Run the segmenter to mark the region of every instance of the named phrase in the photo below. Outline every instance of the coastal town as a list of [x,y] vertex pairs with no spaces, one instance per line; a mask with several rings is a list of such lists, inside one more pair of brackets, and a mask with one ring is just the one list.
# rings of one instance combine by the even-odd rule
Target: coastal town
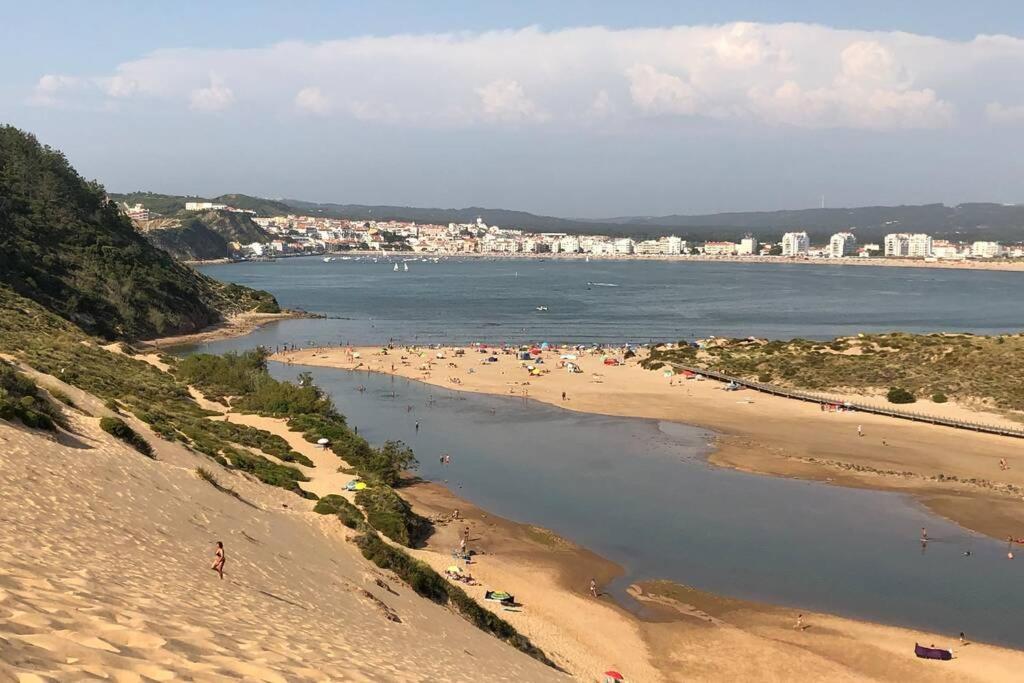
[[[221,212],[243,214],[265,231],[269,239],[244,243],[236,241],[229,243],[233,256],[240,259],[363,251],[408,252],[438,256],[517,256],[548,255],[604,258],[685,257],[781,257],[791,259],[894,259],[929,262],[987,261],[1024,258],[1024,243],[1006,244],[994,241],[954,241],[935,238],[925,233],[891,232],[880,241],[860,241],[854,229],[834,233],[825,243],[814,243],[805,229],[785,232],[779,240],[763,240],[751,234],[737,241],[693,241],[670,235],[650,239],[557,232],[533,232],[523,229],[488,225],[481,217],[470,223],[427,224],[393,220],[361,220],[304,215],[259,216],[254,211],[208,201],[186,202],[185,212]],[[131,206],[122,204],[122,211],[138,225],[151,220],[152,214],[141,202]]]

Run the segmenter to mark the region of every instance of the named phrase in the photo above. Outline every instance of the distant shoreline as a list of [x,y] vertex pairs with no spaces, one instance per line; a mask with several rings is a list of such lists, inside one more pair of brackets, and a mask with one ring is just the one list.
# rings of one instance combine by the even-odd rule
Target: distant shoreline
[[[613,261],[648,261],[682,263],[701,262],[746,263],[785,265],[869,266],[984,271],[1024,272],[1024,260],[964,261],[926,261],[919,259],[885,258],[847,258],[839,259],[817,258],[797,258],[777,256],[749,256],[637,255],[599,255],[556,253],[539,254],[535,253],[472,253],[438,254],[419,252],[396,251],[387,253],[389,258],[433,259],[534,260],[584,261],[588,259],[592,262]],[[290,254],[274,257],[279,258],[294,258],[303,256],[340,258],[345,257],[382,257],[382,252],[374,250],[349,251],[320,253],[306,255]],[[255,262],[259,261],[218,259],[209,261],[190,261],[186,264],[199,266]]]

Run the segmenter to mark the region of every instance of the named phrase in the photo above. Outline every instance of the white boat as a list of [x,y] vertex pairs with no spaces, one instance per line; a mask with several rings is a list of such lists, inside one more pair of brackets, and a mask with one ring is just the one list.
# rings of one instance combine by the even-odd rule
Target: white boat
[[399,271],[399,267],[397,263],[395,263],[393,269],[394,272],[398,272]]
[[324,263],[328,263],[332,262],[333,259],[330,257],[324,257],[323,260]]
[[548,311],[548,308],[549,307],[541,305],[543,306],[537,306],[536,309],[538,311],[545,312],[543,311]]
[[585,262],[590,262],[590,257],[588,254],[585,258]]
[[409,268],[407,263],[403,263],[403,270],[406,272],[408,272]]

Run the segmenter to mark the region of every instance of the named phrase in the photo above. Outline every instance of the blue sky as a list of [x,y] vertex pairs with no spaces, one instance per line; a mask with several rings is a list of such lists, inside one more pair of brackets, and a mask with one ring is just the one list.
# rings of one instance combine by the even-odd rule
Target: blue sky
[[82,172],[118,191],[137,189],[210,195],[237,192],[341,202],[504,207],[573,217],[812,207],[823,193],[830,205],[1024,200],[1024,92],[1019,75],[1024,64],[1024,15],[1017,2],[663,2],[561,2],[188,3],[69,2],[60,4],[3,2],[0,36],[0,117],[64,151]]

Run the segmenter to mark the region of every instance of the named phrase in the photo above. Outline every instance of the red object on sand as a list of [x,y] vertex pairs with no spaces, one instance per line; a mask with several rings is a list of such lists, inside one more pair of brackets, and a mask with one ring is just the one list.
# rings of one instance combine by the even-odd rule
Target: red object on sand
[[625,680],[622,674],[616,671],[605,671],[605,676],[612,680],[623,681]]

